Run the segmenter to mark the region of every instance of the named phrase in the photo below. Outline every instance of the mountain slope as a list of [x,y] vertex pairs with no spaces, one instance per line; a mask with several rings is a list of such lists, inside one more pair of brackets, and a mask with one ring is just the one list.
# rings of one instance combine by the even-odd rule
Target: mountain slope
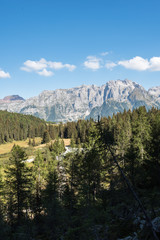
[[43,136],[43,134],[46,128],[46,122],[41,119],[37,118],[33,116],[30,116],[17,113],[12,113],[5,111],[0,111],[0,144],[14,140],[20,140],[27,139],[27,137],[33,138],[35,137],[39,137]]
[[149,89],[148,92],[149,94],[155,97],[158,102],[160,102],[160,86],[158,87],[154,87]]
[[125,109],[132,109],[144,105],[149,109],[153,106],[156,107],[160,107],[160,87],[149,89],[151,90],[147,91],[143,87],[136,83],[129,80],[117,80],[115,81],[110,81],[103,85],[99,87],[94,85],[89,86],[83,85],[82,86],[69,89],[60,89],[53,91],[44,91],[36,97],[30,98],[26,100],[12,101],[0,101],[0,109],[9,111],[13,112],[17,112],[25,114],[30,114],[44,119],[48,121],[60,122],[73,121],[77,120],[81,118],[89,118],[91,117],[96,118],[98,114],[102,116],[107,116]]

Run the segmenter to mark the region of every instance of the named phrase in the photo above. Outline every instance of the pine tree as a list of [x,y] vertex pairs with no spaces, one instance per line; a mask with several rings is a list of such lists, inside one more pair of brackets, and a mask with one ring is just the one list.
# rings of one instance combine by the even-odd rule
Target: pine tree
[[144,108],[146,107],[140,107],[140,108],[133,112],[132,116],[133,116],[132,122],[133,136],[133,142],[135,150],[137,153],[137,157],[140,163],[142,164],[144,160],[147,156],[147,152],[150,146],[151,138],[151,129],[148,118],[146,109]]
[[65,151],[65,145],[63,140],[60,140],[59,138],[55,140],[53,144],[52,142],[49,146],[50,151],[54,153],[56,155],[54,156],[59,156],[61,153]]
[[33,171],[34,183],[34,187],[33,192],[34,190],[33,197],[33,210],[36,217],[39,217],[41,212],[42,200],[42,190],[44,186],[45,179],[46,167],[43,157],[40,151],[38,150],[36,157],[34,161]]
[[70,141],[70,145],[73,149],[75,146],[75,140],[73,135],[72,134],[71,143]]
[[4,186],[2,178],[1,170],[1,166],[0,168],[0,239],[7,239],[7,233],[9,232],[9,228],[8,230],[6,223],[4,221],[4,200],[3,202],[4,198]]
[[44,191],[44,203],[46,207],[47,214],[51,215],[51,212],[56,211],[54,208],[58,200],[58,176],[54,165],[49,164],[48,169],[48,173],[46,179],[46,187]]
[[13,145],[15,146],[12,148],[11,155],[9,165],[6,171],[6,186],[8,190],[8,197],[9,195],[8,204],[8,209],[11,209],[12,213],[10,211],[9,215],[11,216],[12,214],[12,221],[14,217],[15,218],[15,222],[19,224],[20,224],[24,217],[24,210],[26,210],[28,203],[29,194],[30,190],[31,178],[30,169],[27,168],[25,161],[27,158],[27,156],[25,152],[22,148],[17,145]]
[[49,133],[46,129],[46,131],[44,131],[42,142],[42,144],[45,143],[49,143],[50,142],[50,138]]

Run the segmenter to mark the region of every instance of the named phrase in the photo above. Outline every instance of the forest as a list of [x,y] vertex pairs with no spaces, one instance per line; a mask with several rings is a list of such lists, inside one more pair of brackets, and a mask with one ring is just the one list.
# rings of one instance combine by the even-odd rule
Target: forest
[[[148,111],[143,107],[131,111],[125,111],[111,117],[98,119],[97,121],[89,120],[81,120],[64,124],[56,124],[48,123],[34,117],[0,111],[0,129],[1,143],[28,138],[32,140],[37,136],[42,136],[42,142],[48,143],[42,150],[38,148],[34,162],[30,164],[26,163],[27,155],[26,150],[17,145],[13,146],[9,160],[0,165],[0,239],[13,240],[114,240],[122,239],[147,240],[160,239],[160,110],[153,108]],[[65,154],[65,147],[62,138],[71,138],[71,144],[72,152]],[[54,143],[49,141],[54,138]]]
[[90,125],[90,121],[80,120],[76,122],[68,122],[65,124],[62,123],[58,124],[50,123],[46,122],[43,120],[38,118],[31,115],[25,115],[17,113],[12,113],[5,111],[1,111],[0,109],[0,144],[13,141],[14,140],[24,140],[28,138],[33,139],[36,137],[40,137],[45,138],[47,134],[47,141],[49,141],[49,139],[56,139],[57,137],[64,138],[73,138],[75,142],[76,143],[85,142],[85,139],[88,132],[88,129]]

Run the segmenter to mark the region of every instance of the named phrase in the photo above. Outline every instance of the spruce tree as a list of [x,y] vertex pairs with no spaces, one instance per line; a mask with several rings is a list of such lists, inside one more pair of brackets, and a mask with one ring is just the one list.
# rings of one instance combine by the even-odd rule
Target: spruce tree
[[49,143],[50,141],[50,136],[48,131],[46,131],[48,130],[44,131],[42,142],[43,143]]
[[40,151],[38,150],[36,157],[34,161],[33,172],[34,183],[33,196],[33,210],[36,217],[39,217],[41,212],[42,198],[42,189],[44,188],[45,180],[46,166],[42,155]]
[[[24,214],[27,209],[28,205],[28,201],[30,189],[31,179],[30,169],[27,168],[25,161],[27,158],[27,156],[25,152],[22,148],[17,145],[14,145],[11,152],[11,156],[9,160],[9,167],[8,165],[6,172],[5,170],[6,176],[6,186],[8,193],[9,198],[8,199],[8,209],[12,209],[12,213],[10,211],[9,215],[11,216],[12,215],[12,221],[15,217],[15,222],[19,224],[20,224],[23,219],[24,219]],[[13,222],[10,223],[13,224]],[[10,218],[9,221],[11,220]]]

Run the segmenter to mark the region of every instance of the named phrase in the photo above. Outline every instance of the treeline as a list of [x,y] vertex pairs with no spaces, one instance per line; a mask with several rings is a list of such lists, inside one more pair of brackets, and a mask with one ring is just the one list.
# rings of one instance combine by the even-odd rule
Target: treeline
[[8,142],[14,140],[24,140],[28,138],[33,139],[36,137],[41,137],[44,139],[41,141],[45,142],[46,135],[48,135],[46,141],[49,141],[50,139],[63,138],[73,138],[75,143],[81,143],[85,142],[88,131],[90,125],[90,121],[80,120],[76,122],[69,122],[65,124],[59,123],[61,124],[56,124],[46,123],[45,121],[30,115],[25,115],[16,113],[12,113],[5,111],[0,111],[0,144]]
[[[155,239],[152,231],[146,220],[141,208],[136,201],[117,167],[115,160],[116,159],[120,167],[131,184],[133,189],[137,192],[150,219],[160,216],[160,204],[159,200],[160,192],[160,152],[159,148],[160,144],[160,111],[154,108],[147,112],[144,106],[134,110],[117,114],[112,117],[104,118],[97,122],[91,121],[86,121],[85,124],[89,124],[86,134],[84,143],[81,143],[81,148],[75,148],[73,152],[63,156],[64,146],[63,140],[56,140],[53,144],[48,144],[43,152],[38,151],[34,162],[32,166],[28,167],[25,161],[27,157],[23,149],[17,146],[13,146],[12,153],[9,163],[0,179],[0,196],[1,206],[0,213],[1,217],[0,222],[0,239],[12,240],[16,239],[67,240],[114,240],[121,239],[128,236],[134,236],[129,239],[137,239],[142,240],[146,239],[151,240]],[[158,230],[154,229],[158,237],[160,237]]]
[[56,125],[52,124],[48,124],[48,131],[50,135],[51,139],[54,139],[58,137],[63,138],[70,138],[74,140],[75,144],[83,143],[87,140],[86,139],[89,132],[89,129],[93,122],[94,122],[91,118],[91,120],[79,120],[76,122],[68,122],[64,124],[62,123]]
[[14,140],[23,140],[28,138],[41,137],[42,137],[47,127],[45,121],[30,115],[25,115],[16,113],[12,113],[5,111],[0,111],[0,144]]

